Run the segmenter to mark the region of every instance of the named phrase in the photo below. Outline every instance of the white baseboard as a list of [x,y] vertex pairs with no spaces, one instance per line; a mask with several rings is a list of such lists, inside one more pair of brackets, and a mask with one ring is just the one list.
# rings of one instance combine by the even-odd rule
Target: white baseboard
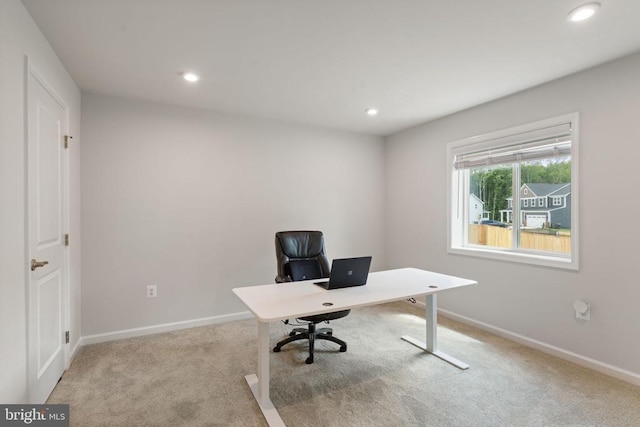
[[[477,328],[537,350],[544,352],[593,370],[629,383],[640,386],[640,374],[625,370],[591,358],[577,354],[572,352],[537,340],[529,338],[507,330],[466,317],[447,310],[438,309],[438,314],[451,319],[473,326]],[[424,307],[425,303],[418,301],[415,303]]]
[[71,349],[70,354],[70,363],[72,362],[80,349],[82,345],[83,339],[82,341],[82,337],[80,337],[75,344]]
[[225,315],[196,319],[150,326],[124,330],[85,336],[84,335],[72,353],[73,355],[81,346],[123,339],[148,335],[185,329],[202,326],[252,318],[253,316],[249,311]]

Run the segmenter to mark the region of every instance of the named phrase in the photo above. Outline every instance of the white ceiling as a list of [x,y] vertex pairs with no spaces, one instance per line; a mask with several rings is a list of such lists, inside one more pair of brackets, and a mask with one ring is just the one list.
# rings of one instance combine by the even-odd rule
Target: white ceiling
[[[28,10],[82,91],[321,126],[369,134],[386,135],[420,123],[447,115],[640,50],[640,0],[601,0],[602,10],[588,22],[570,23],[566,20],[569,10],[589,0],[176,0],[22,0]],[[189,69],[201,74],[202,80],[196,84],[186,84],[179,75]],[[376,107],[381,113],[375,117],[365,116],[365,108]]]

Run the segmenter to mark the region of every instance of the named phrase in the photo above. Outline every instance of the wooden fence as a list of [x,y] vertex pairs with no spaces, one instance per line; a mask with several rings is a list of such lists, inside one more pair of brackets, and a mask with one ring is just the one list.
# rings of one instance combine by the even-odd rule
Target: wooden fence
[[[521,248],[545,251],[569,253],[571,249],[570,244],[571,240],[570,235],[563,233],[558,235],[537,233],[533,231],[521,230],[520,239],[520,246]],[[512,241],[512,229],[486,225],[469,224],[469,243],[487,246],[502,247],[511,247]]]

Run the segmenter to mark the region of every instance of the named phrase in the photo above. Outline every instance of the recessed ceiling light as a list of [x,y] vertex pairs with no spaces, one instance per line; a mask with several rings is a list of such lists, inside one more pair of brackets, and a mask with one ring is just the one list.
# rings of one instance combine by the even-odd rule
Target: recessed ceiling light
[[194,73],[190,72],[185,72],[187,73],[183,73],[183,77],[186,81],[191,82],[196,82],[200,79],[198,75]]
[[369,108],[365,110],[366,114],[370,116],[374,116],[378,114],[378,110],[374,108]]
[[585,20],[593,16],[601,6],[600,3],[595,2],[591,3],[585,4],[574,9],[570,12],[567,19],[572,22],[576,22]]

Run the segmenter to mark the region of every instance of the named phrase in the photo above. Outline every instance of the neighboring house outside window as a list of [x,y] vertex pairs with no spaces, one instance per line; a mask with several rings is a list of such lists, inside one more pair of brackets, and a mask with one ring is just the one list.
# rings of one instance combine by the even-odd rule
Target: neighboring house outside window
[[479,197],[472,193],[471,192],[469,204],[470,208],[469,217],[469,221],[477,223],[478,222],[489,218],[489,212],[484,210],[484,203]]
[[[520,225],[529,229],[536,228],[571,228],[571,206],[570,202],[571,192],[571,183],[551,184],[528,184],[526,183],[522,185],[521,194],[535,194],[538,198],[537,207],[535,202],[528,204],[527,199],[523,199]],[[512,208],[508,209],[504,209],[500,211],[500,220],[505,221],[507,217],[511,222],[512,214]],[[552,208],[544,208],[542,201],[550,198],[554,201]],[[562,194],[562,196],[557,196],[557,194]],[[564,200],[568,201],[563,203]]]

